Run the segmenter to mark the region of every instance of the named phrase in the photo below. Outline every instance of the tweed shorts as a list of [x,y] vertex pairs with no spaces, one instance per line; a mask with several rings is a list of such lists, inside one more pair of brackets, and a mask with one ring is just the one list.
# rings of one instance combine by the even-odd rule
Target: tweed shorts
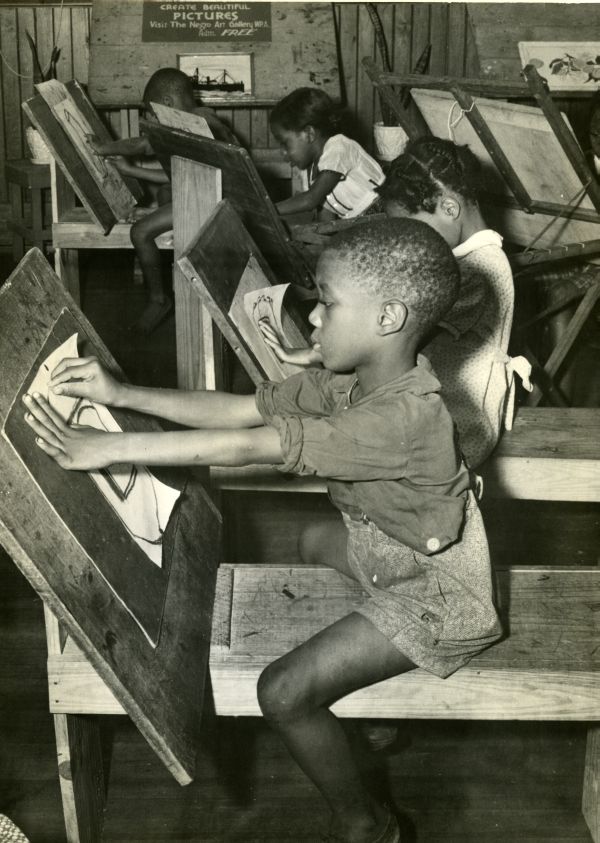
[[488,546],[482,519],[473,494],[469,493],[461,539],[439,553],[428,556],[420,553],[386,535],[370,520],[355,521],[342,512],[348,532],[348,561],[350,568],[369,597],[358,610],[406,656],[417,665],[436,675],[445,678],[467,663],[472,657],[498,640],[502,633],[494,602]]

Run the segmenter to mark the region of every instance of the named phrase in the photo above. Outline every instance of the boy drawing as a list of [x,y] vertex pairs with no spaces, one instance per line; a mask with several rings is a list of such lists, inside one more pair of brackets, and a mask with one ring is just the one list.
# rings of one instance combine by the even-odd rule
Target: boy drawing
[[[158,206],[155,210],[133,223],[130,230],[130,237],[140,264],[148,296],[148,303],[134,327],[142,333],[151,333],[172,310],[172,302],[163,289],[161,255],[155,241],[157,236],[170,230],[174,226],[169,178],[162,168],[144,167],[127,159],[134,158],[154,157],[154,153],[147,137],[143,135],[101,145],[91,137],[90,142],[95,151],[102,156],[110,157],[121,174],[145,181],[155,188]],[[186,74],[175,68],[161,68],[152,75],[144,90],[143,100],[146,117],[152,119],[150,104],[154,102],[179,110],[199,115],[205,118],[215,138],[231,143],[238,143],[232,133],[217,117],[214,110],[196,105],[192,81]]]
[[425,360],[417,357],[417,347],[455,301],[458,291],[458,272],[450,248],[430,226],[407,218],[370,222],[332,238],[317,265],[318,302],[310,315],[314,343],[325,368],[309,369],[280,383],[262,383],[255,396],[148,389],[118,383],[92,358],[63,360],[52,374],[51,389],[157,415],[197,429],[151,434],[109,434],[69,428],[39,396],[26,396],[27,420],[37,435],[37,444],[66,469],[90,469],[121,462],[240,465],[273,462],[283,470],[328,477],[330,497],[342,515],[336,525],[310,526],[300,539],[300,553],[306,564],[326,563],[360,582],[366,594],[362,606],[270,665],[259,678],[258,698],[263,713],[332,810],[328,840],[349,843],[400,843],[399,825],[390,808],[375,801],[362,784],[343,729],[329,708],[332,702],[357,689],[419,667],[446,678],[502,634],[493,602],[488,550],[484,528],[467,472],[456,447],[453,423],[439,395],[440,386]]

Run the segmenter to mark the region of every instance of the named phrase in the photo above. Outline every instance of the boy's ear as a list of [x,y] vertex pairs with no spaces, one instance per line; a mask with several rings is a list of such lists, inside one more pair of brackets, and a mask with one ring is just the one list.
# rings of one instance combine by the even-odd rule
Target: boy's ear
[[458,199],[450,195],[444,195],[440,201],[440,207],[443,213],[454,220],[459,218],[461,211],[461,205]]
[[378,316],[378,335],[384,336],[401,331],[406,322],[408,311],[405,304],[399,300],[392,299],[384,302]]
[[315,128],[311,125],[307,125],[304,129],[304,131],[306,134],[307,139],[310,143],[314,142],[314,141],[316,137],[316,132]]
[[161,98],[162,102],[162,104],[169,107],[173,107],[173,100],[172,96],[168,94],[164,94]]

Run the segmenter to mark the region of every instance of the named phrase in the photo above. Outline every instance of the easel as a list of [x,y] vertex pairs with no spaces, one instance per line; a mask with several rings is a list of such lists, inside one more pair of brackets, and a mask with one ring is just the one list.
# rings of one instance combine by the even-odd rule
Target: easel
[[[511,264],[517,269],[600,253],[600,186],[573,134],[535,67],[529,65],[522,71],[526,84],[488,80],[392,74],[379,70],[371,59],[365,57],[363,65],[373,85],[411,139],[430,134],[447,137],[449,128],[454,128],[457,143],[468,143],[483,165],[490,188],[482,199],[486,213],[496,228],[510,241],[526,247],[523,252],[511,256]],[[563,403],[552,381],[600,297],[600,280],[589,285],[568,325],[561,331],[551,355],[544,364],[540,380],[526,403],[537,407],[544,390],[551,403]],[[519,139],[527,121],[532,121],[530,130],[542,159],[542,177],[535,166],[527,144],[521,153]],[[536,100],[539,110],[500,101],[507,98],[514,100]],[[409,93],[409,107],[405,108],[397,89],[398,85]],[[543,178],[543,169],[552,176]],[[545,147],[544,139],[553,149]]]

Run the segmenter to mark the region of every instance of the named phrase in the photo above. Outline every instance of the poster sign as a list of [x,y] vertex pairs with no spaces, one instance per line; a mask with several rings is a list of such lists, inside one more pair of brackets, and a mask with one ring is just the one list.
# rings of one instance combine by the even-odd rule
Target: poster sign
[[179,41],[183,42],[226,41],[271,41],[271,4],[267,2],[198,2],[194,0],[187,2],[164,2],[160,0],[143,0],[142,42],[160,42]]

